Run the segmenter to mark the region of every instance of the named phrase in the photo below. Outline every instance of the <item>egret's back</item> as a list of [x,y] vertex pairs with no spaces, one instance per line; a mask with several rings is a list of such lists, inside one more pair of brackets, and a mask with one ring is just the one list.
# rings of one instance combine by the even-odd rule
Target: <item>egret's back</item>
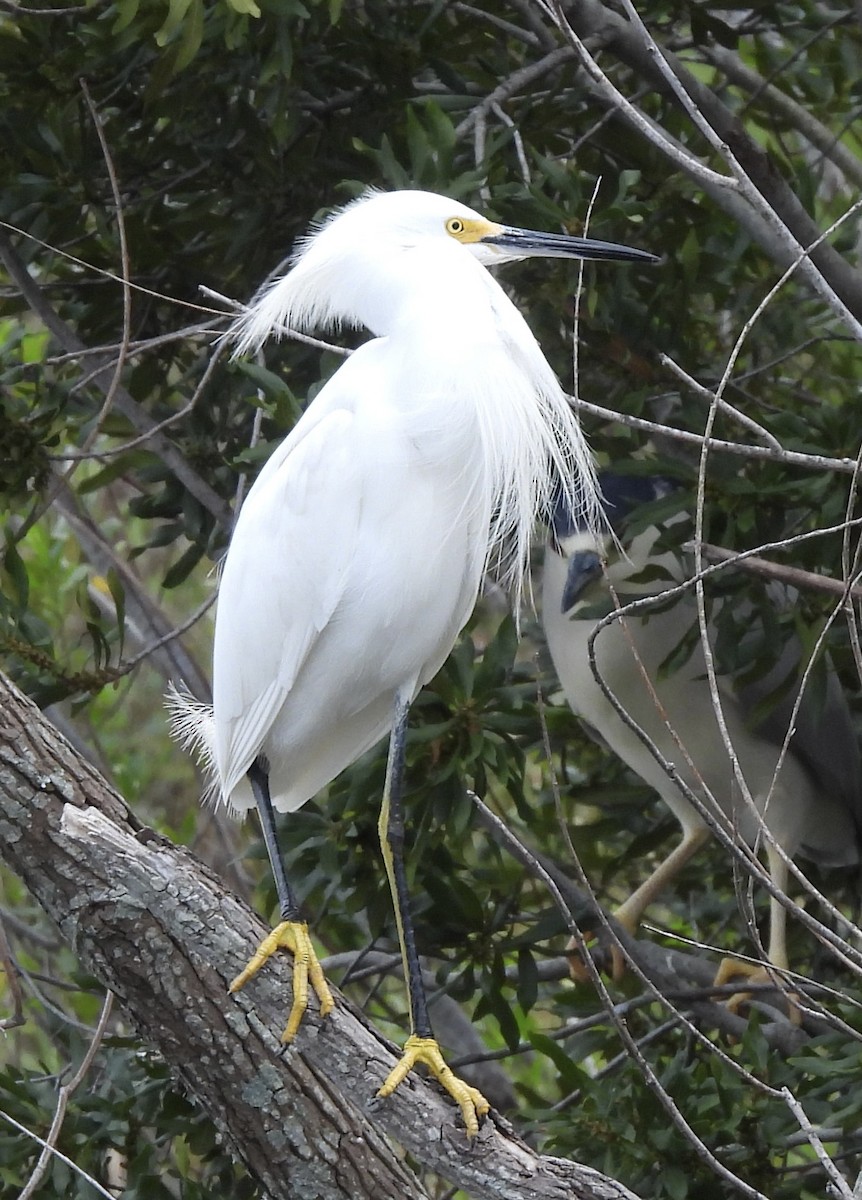
[[206,750],[224,802],[240,812],[254,803],[247,773],[257,760],[265,763],[274,807],[287,811],[301,805],[389,730],[396,703],[408,704],[443,663],[473,607],[486,566],[497,566],[518,605],[534,521],[562,490],[574,508],[595,516],[597,501],[591,460],[575,416],[527,324],[482,263],[501,256],[505,230],[452,200],[424,193],[374,196],[350,206],[308,240],[291,271],[264,292],[238,324],[240,347],[248,350],[281,326],[362,325],[378,335],[352,355],[320,393],[257,479],[240,514],[222,574],[216,623],[213,712],[181,718]]
[[[449,454],[440,457],[440,440],[405,417],[399,373],[392,374],[392,349],[381,339],[358,351],[318,396],[307,433],[302,419],[275,465],[259,478],[243,507],[221,580],[214,655],[215,755],[224,798],[236,809],[254,803],[244,775],[259,752],[268,760],[273,804],[284,811],[298,807],[388,732],[396,693],[408,702],[442,664],[474,604],[484,563],[489,522],[481,460],[466,463],[451,427],[462,429],[461,441],[473,442],[475,435],[460,412],[443,439]],[[439,424],[456,397],[433,396]],[[412,379],[411,405],[421,401],[421,384]]]

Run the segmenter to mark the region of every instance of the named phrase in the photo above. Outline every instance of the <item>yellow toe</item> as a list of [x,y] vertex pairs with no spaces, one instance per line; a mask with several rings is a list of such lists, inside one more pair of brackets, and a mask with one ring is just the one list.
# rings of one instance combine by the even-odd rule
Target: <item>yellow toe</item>
[[326,1016],[334,1007],[334,1001],[310,938],[307,924],[303,922],[283,921],[263,940],[245,968],[229,985],[229,992],[235,993],[254,977],[270,958],[281,949],[287,949],[294,957],[293,990],[293,1001],[286,1026],[281,1041],[288,1044],[295,1038],[308,1004],[309,982],[318,999],[321,1016]]
[[468,1137],[477,1136],[479,1128],[479,1119],[490,1111],[490,1104],[479,1091],[455,1075],[444,1059],[436,1039],[419,1037],[413,1034],[407,1041],[401,1058],[389,1075],[377,1094],[381,1097],[390,1096],[411,1070],[420,1064],[426,1066],[432,1075],[449,1094],[459,1106]]
[[[722,986],[737,979],[744,980],[750,984],[775,983],[774,976],[766,966],[762,964],[744,962],[730,957],[726,957],[721,960],[713,982],[715,986]],[[742,984],[741,989],[729,997],[725,1005],[731,1012],[735,1013],[752,998],[752,993],[745,990]],[[801,1013],[794,1000],[792,994],[786,994],[788,1006],[788,1017],[793,1024],[801,1024]]]

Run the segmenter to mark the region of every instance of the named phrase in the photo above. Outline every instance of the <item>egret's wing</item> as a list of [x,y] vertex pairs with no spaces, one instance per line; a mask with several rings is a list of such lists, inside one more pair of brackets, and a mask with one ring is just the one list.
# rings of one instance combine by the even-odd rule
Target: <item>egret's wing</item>
[[220,582],[214,656],[215,757],[225,798],[250,767],[313,645],[341,600],[357,542],[357,531],[362,509],[362,481],[353,437],[353,413],[337,408],[287,440],[261,474],[242,508]]

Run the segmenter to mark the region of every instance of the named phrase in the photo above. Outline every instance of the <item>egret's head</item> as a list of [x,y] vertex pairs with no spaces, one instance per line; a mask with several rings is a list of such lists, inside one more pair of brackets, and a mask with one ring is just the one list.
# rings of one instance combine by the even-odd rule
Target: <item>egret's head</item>
[[441,242],[453,241],[465,247],[485,265],[535,257],[656,262],[656,256],[642,250],[582,237],[526,230],[494,222],[464,204],[434,193],[419,191],[370,192],[333,215],[305,240],[299,252],[299,259],[310,251],[317,239],[336,233],[351,240],[363,237],[377,243],[409,248],[437,240]]
[[[301,329],[331,327],[343,323],[369,326],[374,332],[383,332],[383,323],[374,319],[374,295],[391,296],[398,282],[409,282],[410,261],[406,250],[461,247],[486,267],[533,256],[625,261],[656,261],[648,252],[585,238],[528,231],[493,222],[462,203],[434,193],[419,191],[369,192],[326,219],[297,245],[291,271],[262,292],[234,326],[238,354],[257,348],[266,338],[286,325]],[[446,253],[453,274],[452,285],[457,289],[456,259]],[[414,286],[421,287],[422,279],[416,276]]]

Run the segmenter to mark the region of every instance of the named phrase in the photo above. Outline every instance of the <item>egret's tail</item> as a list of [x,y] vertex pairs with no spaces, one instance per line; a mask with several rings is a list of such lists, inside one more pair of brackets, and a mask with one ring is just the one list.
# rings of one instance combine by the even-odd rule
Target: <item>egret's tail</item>
[[197,700],[188,691],[179,689],[171,682],[165,695],[165,703],[169,716],[169,725],[171,734],[184,750],[193,755],[205,774],[206,786],[202,799],[204,803],[216,803],[221,797],[215,758],[214,716],[212,706]]

